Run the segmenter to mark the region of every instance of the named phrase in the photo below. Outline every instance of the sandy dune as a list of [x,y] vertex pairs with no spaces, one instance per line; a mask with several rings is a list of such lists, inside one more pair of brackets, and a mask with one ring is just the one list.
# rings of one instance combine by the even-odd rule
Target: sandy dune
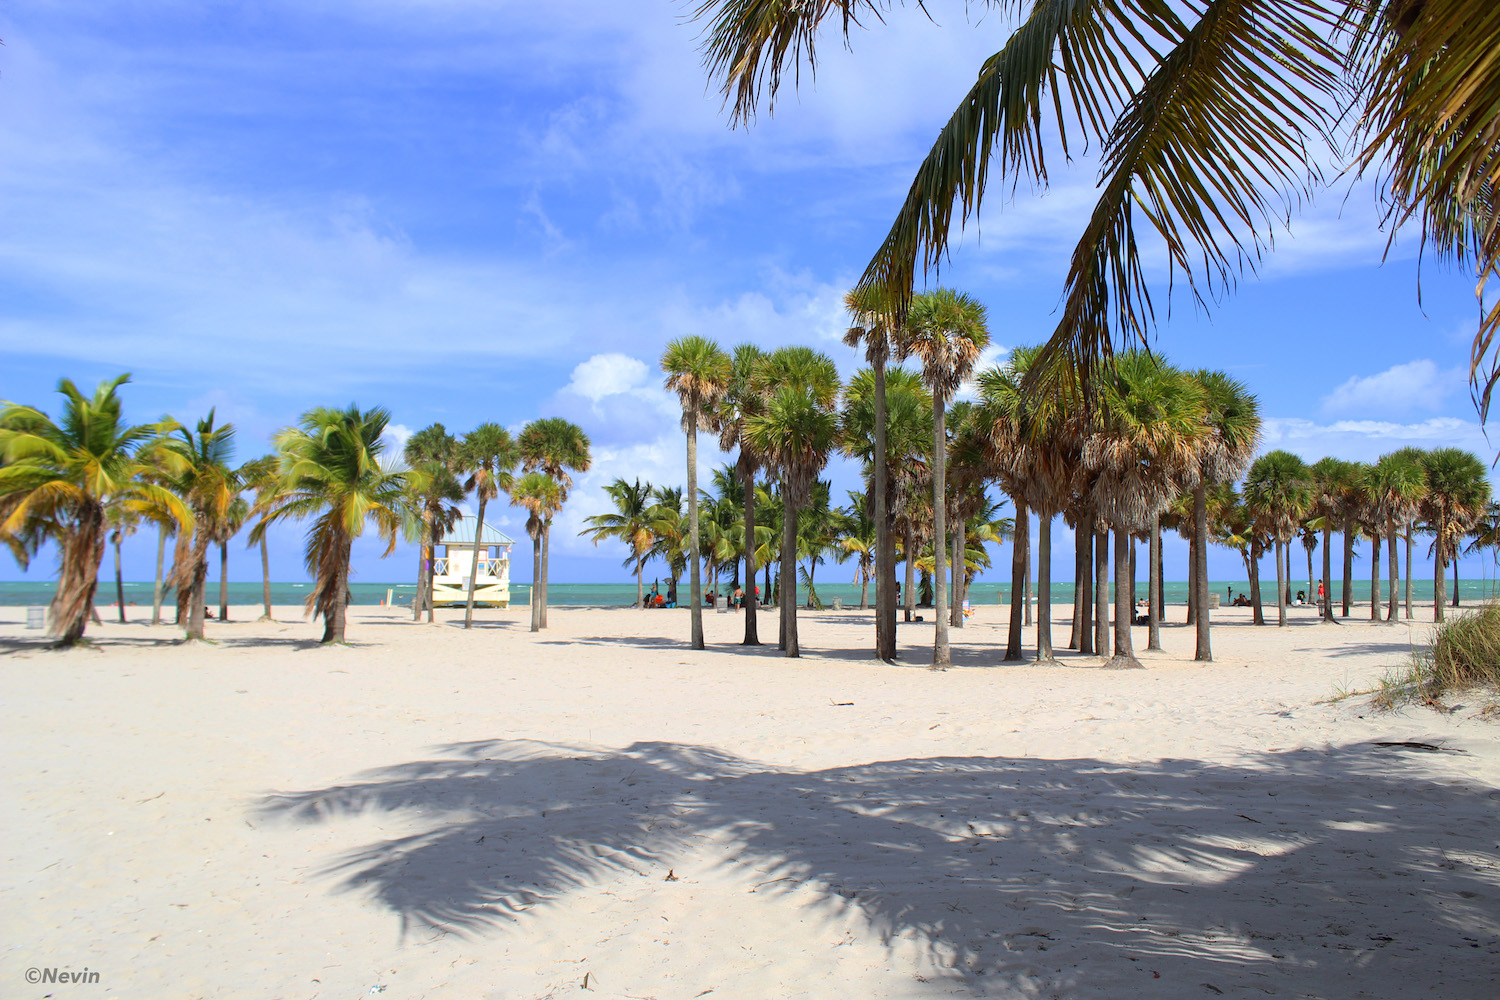
[[[870,662],[867,615],[806,612],[801,661],[740,648],[737,616],[707,614],[708,651],[686,649],[687,612],[552,609],[550,631],[530,635],[524,609],[483,612],[475,630],[410,624],[397,609],[354,608],[348,648],[317,648],[318,628],[287,607],[273,624],[209,623],[217,645],[182,646],[171,627],[105,625],[95,648],[55,654],[21,626],[22,609],[0,609],[4,815],[0,900],[6,934],[0,996],[166,998],[692,998],[1158,997],[1489,998],[1500,996],[1500,729],[1465,709],[1375,714],[1361,698],[1328,702],[1338,691],[1367,686],[1425,636],[1425,625],[1321,625],[1303,608],[1287,629],[1249,627],[1242,611],[1219,613],[1213,665],[1191,664],[1191,631],[1174,625],[1141,672],[1001,664],[1001,609],[989,605],[955,639],[955,670],[921,669],[932,625],[902,625],[905,667]],[[99,972],[95,985],[27,983],[28,969]],[[1420,741],[1443,750],[1377,745]]]

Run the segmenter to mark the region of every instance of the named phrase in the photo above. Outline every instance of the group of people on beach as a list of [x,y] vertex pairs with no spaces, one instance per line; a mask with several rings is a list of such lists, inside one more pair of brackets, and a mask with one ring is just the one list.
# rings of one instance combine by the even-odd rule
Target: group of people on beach
[[[670,582],[667,593],[663,595],[660,591],[658,582],[653,582],[650,592],[642,597],[642,608],[676,608],[677,598],[675,584]],[[728,607],[732,609],[744,607],[745,593],[742,587],[736,585],[732,593],[726,597]],[[715,607],[719,599],[718,591],[711,589],[706,589],[703,594],[703,606],[708,607]],[[760,603],[760,589],[757,585],[754,589],[755,600]]]

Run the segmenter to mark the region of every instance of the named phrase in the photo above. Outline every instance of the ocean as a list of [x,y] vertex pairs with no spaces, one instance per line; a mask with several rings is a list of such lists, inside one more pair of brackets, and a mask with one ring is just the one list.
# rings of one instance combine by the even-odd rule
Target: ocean
[[[553,583],[549,585],[549,605],[563,607],[616,607],[634,604],[636,586],[632,583]],[[390,595],[392,603],[409,606],[416,589],[413,583],[352,583],[353,604],[379,605]],[[56,584],[51,581],[31,582],[0,582],[0,606],[45,605],[50,601]],[[1008,583],[979,582],[970,588],[970,600],[976,604],[1001,604],[1009,602],[1012,588]],[[818,596],[826,606],[840,597],[847,606],[858,604],[860,588],[847,582],[817,582]],[[272,604],[291,605],[305,602],[310,590],[309,582],[273,582]],[[230,582],[229,603],[236,605],[260,604],[263,595],[260,582]],[[1460,601],[1472,601],[1498,596],[1494,580],[1461,580]],[[128,582],[123,585],[127,604],[150,607],[153,587],[152,582]],[[1186,582],[1166,582],[1163,595],[1167,604],[1186,605],[1187,596]],[[1228,587],[1236,594],[1249,592],[1247,580],[1221,580],[1212,582],[1211,589],[1223,596]],[[1053,604],[1070,604],[1074,593],[1071,581],[1052,584]],[[95,602],[102,606],[116,603],[114,580],[102,579]],[[1430,579],[1413,580],[1413,601],[1431,602],[1432,584]],[[529,600],[529,584],[511,584],[512,604],[525,605]],[[1355,582],[1353,589],[1355,603],[1369,604],[1369,579]],[[1263,601],[1275,604],[1275,579],[1261,584]],[[207,589],[207,602],[212,608],[218,605],[219,584],[211,579]],[[1292,594],[1308,586],[1305,579],[1292,582]],[[1145,597],[1146,581],[1138,583],[1138,596]],[[1336,600],[1341,592],[1337,580],[1333,586]],[[799,597],[805,601],[805,589],[799,587]],[[665,592],[666,580],[661,579],[660,586]],[[653,579],[646,579],[648,593]],[[679,589],[685,595],[685,581]]]

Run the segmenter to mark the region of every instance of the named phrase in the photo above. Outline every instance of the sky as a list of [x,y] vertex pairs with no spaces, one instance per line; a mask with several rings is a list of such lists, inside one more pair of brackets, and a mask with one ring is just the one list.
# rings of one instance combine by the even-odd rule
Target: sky
[[[591,436],[594,460],[553,529],[554,581],[626,581],[622,551],[577,537],[584,517],[607,509],[602,488],[617,477],[684,483],[684,439],[656,362],[670,339],[700,333],[724,344],[813,345],[851,373],[860,361],[839,339],[847,323],[839,302],[887,230],[916,166],[985,58],[1004,43],[1006,25],[945,1],[856,31],[849,52],[827,35],[817,71],[746,127],[734,128],[701,64],[701,30],[686,2],[453,0],[12,0],[0,17],[0,398],[56,410],[59,377],[87,388],[125,371],[128,417],[232,420],[242,460],[270,451],[270,436],[314,405],[386,406],[393,414],[391,444],[436,421],[457,434],[490,420],[516,431],[541,415],[573,419]],[[1151,346],[1182,367],[1225,369],[1260,398],[1265,447],[1367,460],[1400,446],[1457,445],[1494,458],[1466,389],[1467,349],[1478,319],[1472,280],[1418,259],[1414,234],[1389,245],[1369,183],[1342,177],[1300,205],[1262,265],[1206,311],[1178,293],[1161,312]],[[996,188],[936,280],[972,293],[988,306],[992,363],[1053,331],[1068,256],[1096,197],[1097,165],[1086,155],[1055,163],[1047,190]],[[386,561],[370,535],[356,545],[356,580],[402,583],[415,578],[415,550],[404,544]],[[303,580],[300,526],[272,533],[272,578]],[[151,579],[155,539],[137,535],[125,544],[126,579]],[[523,517],[502,498],[487,517],[526,546]],[[0,580],[46,579],[55,569],[45,554],[28,571],[0,560]],[[1071,577],[1071,538],[1058,522],[1053,578]],[[1211,577],[1244,578],[1237,553],[1213,551]],[[1185,578],[1186,546],[1167,541],[1167,579]],[[1166,305],[1165,264],[1148,244],[1147,266]],[[835,497],[858,483],[854,468],[834,461]],[[231,558],[231,579],[258,579],[257,558]],[[527,580],[531,561],[518,550],[513,578]],[[985,579],[1008,580],[1008,553]],[[705,440],[701,478],[718,455]]]

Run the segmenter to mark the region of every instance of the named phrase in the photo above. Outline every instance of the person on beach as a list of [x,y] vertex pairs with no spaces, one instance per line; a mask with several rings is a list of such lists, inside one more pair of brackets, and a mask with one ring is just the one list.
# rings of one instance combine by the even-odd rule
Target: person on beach
[[730,602],[732,608],[739,608],[743,606],[744,598],[744,593],[742,587],[736,586],[731,597]]

